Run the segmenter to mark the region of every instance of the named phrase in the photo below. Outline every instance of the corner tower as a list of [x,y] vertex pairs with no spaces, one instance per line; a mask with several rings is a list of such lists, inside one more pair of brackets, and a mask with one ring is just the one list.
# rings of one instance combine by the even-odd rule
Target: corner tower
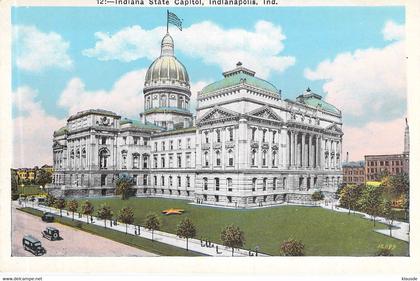
[[174,41],[168,32],[161,41],[161,54],[150,66],[147,72],[143,91],[144,95],[144,113],[147,121],[163,128],[170,129],[174,127],[174,124],[192,120],[192,114],[189,109],[190,97],[191,97],[189,77],[185,67],[174,55]]

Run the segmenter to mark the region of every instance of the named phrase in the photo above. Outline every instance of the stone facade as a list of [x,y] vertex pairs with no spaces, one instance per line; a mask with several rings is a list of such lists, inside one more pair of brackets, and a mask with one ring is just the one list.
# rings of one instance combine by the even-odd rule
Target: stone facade
[[174,56],[172,37],[167,33],[162,41],[162,55],[151,64],[145,80],[145,114],[140,114],[140,120],[125,119],[115,113],[103,110],[87,110],[69,117],[67,125],[54,133],[54,182],[49,188],[58,194],[69,196],[106,196],[114,194],[115,179],[124,172],[136,179],[136,195],[188,199],[195,202],[232,207],[255,207],[286,202],[308,202],[313,191],[320,190],[328,197],[334,193],[342,181],[342,113],[308,88],[293,101],[281,98],[281,92],[272,84],[255,76],[255,72],[238,63],[234,69],[223,73],[224,78],[199,90],[195,118],[189,110],[190,92],[189,78],[185,68]]

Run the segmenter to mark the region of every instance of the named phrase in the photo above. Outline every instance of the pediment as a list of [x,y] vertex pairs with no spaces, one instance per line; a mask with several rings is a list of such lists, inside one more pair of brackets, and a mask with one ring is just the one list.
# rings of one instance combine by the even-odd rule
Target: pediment
[[269,120],[273,120],[281,122],[283,122],[283,119],[277,114],[268,106],[267,105],[262,107],[261,107],[254,110],[248,113],[248,115],[257,117]]
[[326,130],[339,134],[343,134],[343,132],[339,126],[336,124],[334,123],[330,125],[324,130]]
[[199,123],[216,120],[222,120],[228,118],[233,118],[239,116],[239,113],[229,110],[228,109],[216,106],[210,111],[205,114],[198,122]]

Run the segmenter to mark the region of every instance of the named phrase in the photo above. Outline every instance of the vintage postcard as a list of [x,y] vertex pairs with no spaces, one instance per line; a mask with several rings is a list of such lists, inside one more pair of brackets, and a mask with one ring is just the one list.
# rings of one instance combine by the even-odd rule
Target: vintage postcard
[[[5,234],[9,240],[1,246],[10,262],[27,256],[37,264],[71,258],[71,267],[86,270],[85,258],[107,257],[111,260],[95,259],[105,271],[122,270],[122,265],[111,265],[131,256],[130,263],[143,265],[133,271],[166,272],[160,265],[170,256],[186,257],[175,264],[196,264],[192,272],[226,272],[226,257],[235,269],[242,263],[255,266],[254,272],[262,272],[264,265],[283,263],[296,266],[303,261],[329,265],[322,272],[340,270],[346,257],[359,269],[367,267],[366,261],[399,266],[394,272],[400,278],[418,278],[413,269],[416,253],[413,237],[416,199],[411,188],[415,182],[416,114],[410,109],[416,101],[410,93],[410,58],[416,59],[414,36],[408,22],[417,7],[415,3],[311,3],[304,5],[264,0],[97,0],[78,2],[32,3],[16,1],[5,4],[2,11],[9,21],[5,51],[10,70],[6,80],[5,114],[11,115],[3,147],[9,147],[2,169],[5,176],[2,197],[8,207]],[[189,272],[171,263],[169,271]],[[265,272],[279,273],[274,265]],[[331,257],[340,261],[335,269]],[[375,273],[375,268],[367,268],[366,273]]]

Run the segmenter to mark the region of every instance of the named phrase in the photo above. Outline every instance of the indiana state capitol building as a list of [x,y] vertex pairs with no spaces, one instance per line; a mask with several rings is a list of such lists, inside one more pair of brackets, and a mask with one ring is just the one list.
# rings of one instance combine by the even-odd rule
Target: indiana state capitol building
[[322,100],[321,96],[308,89],[293,101],[281,98],[281,92],[272,84],[257,77],[255,72],[238,63],[234,69],[223,73],[223,78],[205,87],[198,94],[195,117],[189,109],[191,95],[189,75],[185,67],[174,55],[174,41],[168,32],[161,41],[161,55],[151,64],[146,75],[144,87],[144,112],[138,120],[127,119],[113,112],[97,109],[83,111],[69,117],[66,126],[54,132],[53,147],[54,168],[53,183],[49,187],[50,192],[58,196],[102,196],[115,195],[115,181],[119,175],[127,174],[135,179],[136,196],[145,196],[187,199],[205,204],[238,207],[262,206],[287,202],[307,202],[314,191],[320,190],[328,197],[334,193],[341,182],[342,115],[338,109]]

